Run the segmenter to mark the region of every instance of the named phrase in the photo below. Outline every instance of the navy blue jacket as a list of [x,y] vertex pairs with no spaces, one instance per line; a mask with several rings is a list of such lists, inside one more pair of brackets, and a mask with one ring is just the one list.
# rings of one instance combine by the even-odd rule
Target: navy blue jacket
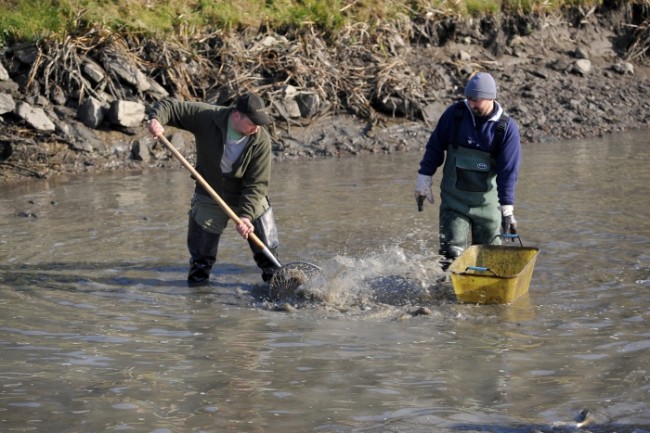
[[[496,131],[497,121],[500,117],[503,110],[495,100],[495,106],[493,111],[489,116],[475,117],[466,102],[458,107],[465,110],[459,131],[458,144],[465,147],[481,150],[495,155],[497,175],[496,179],[499,201],[500,205],[515,205],[515,190],[521,157],[521,148],[519,127],[513,119],[509,117],[502,143],[496,143],[497,149],[492,148],[492,142]],[[433,176],[438,168],[444,163],[446,148],[454,143],[454,117],[457,105],[456,103],[446,109],[439,120],[427,143],[425,152],[420,164],[419,174]]]

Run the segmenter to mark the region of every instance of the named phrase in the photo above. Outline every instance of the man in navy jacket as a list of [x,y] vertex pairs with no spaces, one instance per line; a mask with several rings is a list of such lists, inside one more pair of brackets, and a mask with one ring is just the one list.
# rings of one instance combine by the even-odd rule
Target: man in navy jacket
[[420,211],[425,198],[433,204],[432,178],[438,168],[444,163],[441,181],[441,202],[439,211],[440,235],[440,254],[444,256],[443,270],[471,244],[500,244],[499,233],[516,233],[517,223],[514,217],[515,190],[521,157],[520,133],[516,121],[506,114],[496,99],[497,90],[495,81],[489,73],[479,72],[469,79],[465,88],[466,99],[449,106],[442,115],[429,139],[418,173],[415,195]]

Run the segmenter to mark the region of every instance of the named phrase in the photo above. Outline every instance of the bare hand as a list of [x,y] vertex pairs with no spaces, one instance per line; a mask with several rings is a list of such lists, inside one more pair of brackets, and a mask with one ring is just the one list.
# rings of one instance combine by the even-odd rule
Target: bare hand
[[236,229],[241,236],[245,239],[248,239],[249,235],[254,232],[254,228],[251,222],[248,218],[244,217],[242,218],[241,219],[241,224],[236,225]]
[[164,129],[162,125],[157,119],[153,118],[154,119],[150,119],[147,123],[147,127],[150,132],[154,137],[158,137],[163,135]]

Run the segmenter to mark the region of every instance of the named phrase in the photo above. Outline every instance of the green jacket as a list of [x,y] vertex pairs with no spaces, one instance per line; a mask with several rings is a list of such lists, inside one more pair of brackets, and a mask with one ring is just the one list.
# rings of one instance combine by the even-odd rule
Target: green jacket
[[[233,165],[231,173],[224,175],[221,170],[220,165],[226,141],[228,116],[235,108],[218,106],[200,102],[187,102],[165,99],[155,104],[148,118],[155,118],[163,125],[168,125],[192,132],[196,141],[196,170],[213,189],[232,207],[238,208],[240,217],[248,217],[251,221],[263,213],[262,205],[267,194],[271,173],[271,154],[272,146],[270,134],[263,126],[251,139],[239,158]],[[197,181],[194,191],[199,194],[210,195]]]

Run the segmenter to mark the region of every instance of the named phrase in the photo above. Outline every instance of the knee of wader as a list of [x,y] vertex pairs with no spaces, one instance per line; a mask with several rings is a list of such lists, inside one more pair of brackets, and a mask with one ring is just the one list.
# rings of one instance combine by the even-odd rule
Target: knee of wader
[[187,244],[192,259],[197,260],[207,260],[212,259],[213,263],[216,258],[220,238],[220,234],[211,232],[203,228],[192,218],[190,218],[188,229]]

